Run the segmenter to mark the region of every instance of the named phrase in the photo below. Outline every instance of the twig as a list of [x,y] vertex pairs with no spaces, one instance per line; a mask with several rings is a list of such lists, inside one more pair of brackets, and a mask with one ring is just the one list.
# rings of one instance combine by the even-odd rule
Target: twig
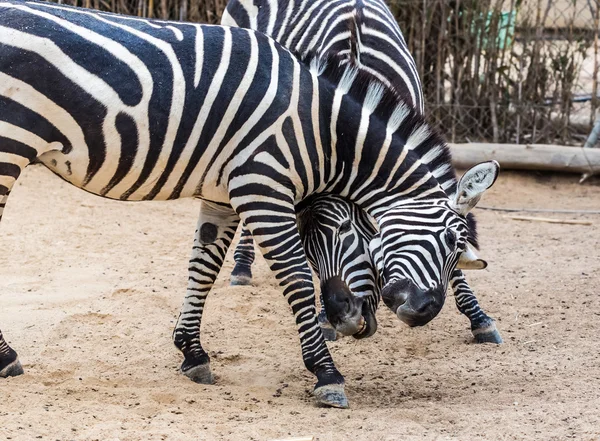
[[566,220],[547,218],[530,217],[520,216],[506,216],[506,217],[514,220],[527,221],[542,222],[560,224],[567,224],[586,225],[590,225],[594,224],[590,221],[574,220]]
[[582,210],[560,209],[541,209],[531,208],[533,209],[525,208],[508,208],[485,206],[476,206],[476,208],[486,210],[506,212],[528,212],[551,213],[556,213],[579,214],[600,214],[600,210]]

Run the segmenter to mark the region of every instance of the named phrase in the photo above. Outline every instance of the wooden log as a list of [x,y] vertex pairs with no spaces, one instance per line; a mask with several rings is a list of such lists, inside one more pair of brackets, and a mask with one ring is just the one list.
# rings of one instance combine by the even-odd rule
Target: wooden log
[[477,143],[470,143],[466,144],[450,144],[454,165],[458,168],[468,168],[476,164],[494,159],[500,163],[501,168],[506,169],[541,170],[578,173],[589,173],[593,174],[600,173],[600,149],[595,149],[550,145],[524,145]]

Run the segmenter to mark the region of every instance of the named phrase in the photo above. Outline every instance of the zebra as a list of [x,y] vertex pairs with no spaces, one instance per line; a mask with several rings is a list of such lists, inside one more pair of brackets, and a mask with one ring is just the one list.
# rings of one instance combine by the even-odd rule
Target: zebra
[[356,205],[339,196],[328,194],[320,194],[306,200],[298,213],[299,230],[308,261],[321,282],[321,308],[318,318],[326,340],[335,340],[340,336],[352,336],[357,339],[367,338],[373,335],[377,329],[376,313],[380,298],[376,285],[378,278],[370,256],[369,244],[378,231],[366,213]]
[[[364,2],[325,0],[306,1],[300,2],[276,0],[233,0],[228,3],[221,20],[222,25],[253,29],[271,36],[302,60],[316,56],[325,57],[330,54],[342,58],[342,62],[356,65],[396,92],[399,97],[423,113],[423,101],[422,89],[415,63],[408,49],[401,31],[384,2],[377,0],[368,0]],[[347,248],[349,239],[343,247],[349,269],[332,265],[335,253],[329,252],[336,236],[346,228],[340,222],[335,229],[329,216],[313,211],[315,218],[322,218],[328,226],[323,226],[327,231],[321,231],[321,241],[330,243],[328,247],[321,243],[322,256],[328,256],[322,263],[329,263],[319,268],[313,267],[316,273],[321,275],[321,308],[319,319],[328,340],[335,340],[338,335],[352,335],[357,338],[366,338],[377,330],[374,307],[378,304],[377,294],[374,290],[374,271],[369,261],[368,244],[364,243],[364,233],[351,231],[353,249]],[[249,285],[252,280],[251,268],[255,257],[252,237],[247,228],[243,228],[234,255],[235,266],[231,274],[231,285]],[[345,225],[352,225],[360,220],[360,216],[347,217],[357,210],[341,204],[337,213],[344,212],[348,221]],[[350,280],[339,280],[341,272],[352,276]],[[311,241],[303,235],[305,247]],[[320,224],[316,222],[314,228],[318,228]]]
[[[397,23],[383,0],[313,0],[309,1],[279,0],[229,0],[220,24],[257,30],[271,36],[294,53],[300,59],[333,54],[354,65],[395,90],[399,97],[423,115],[424,111],[422,88],[416,66]],[[302,235],[309,260],[313,249],[318,248],[321,262],[312,262],[313,269],[326,268],[326,283],[322,283],[322,308],[319,318],[328,339],[335,340],[337,335],[370,336],[376,331],[377,323],[374,317],[378,302],[375,272],[369,259],[369,243],[376,233],[363,218],[363,212],[341,197],[327,203],[327,195],[320,195],[323,202],[312,209],[312,228]],[[502,339],[495,325],[495,321],[482,310],[462,271],[458,268],[452,275],[451,283],[457,308],[469,319],[475,340],[479,343],[501,343]],[[254,260],[254,245],[250,234],[244,227],[234,254],[235,266],[231,276],[232,285],[249,284],[252,278],[251,267]],[[351,236],[355,245],[351,250],[336,241],[336,237],[352,225],[360,226]],[[469,215],[471,241],[477,249],[475,218]],[[332,261],[340,253],[352,257],[346,259],[346,266],[339,262],[335,266]],[[363,334],[354,334],[368,320],[370,332]],[[452,192],[455,184],[454,175],[448,174],[448,191]],[[331,289],[332,282],[342,287],[349,286],[352,295],[342,288]],[[333,321],[333,330],[328,323]],[[362,316],[355,312],[362,310]]]
[[[423,119],[378,82],[362,83],[358,69],[316,59],[308,68],[268,36],[246,29],[141,19],[41,2],[14,0],[1,0],[0,7],[0,189],[2,210],[21,171],[36,159],[66,181],[93,194],[122,201],[165,200],[189,197],[200,198],[200,210],[189,267],[188,288],[174,332],[174,342],[184,355],[182,371],[197,382],[212,383],[210,360],[200,341],[200,323],[204,305],[240,221],[248,227],[281,288],[296,320],[305,367],[318,379],[312,392],[319,404],[348,408],[344,379],[333,362],[317,321],[312,277],[297,226],[296,205],[313,194],[334,193],[355,203],[377,221],[386,281],[381,290],[403,310],[418,326],[432,319],[443,305],[449,272],[469,256],[467,215],[495,180],[500,168],[494,160],[468,169],[459,182],[455,198],[450,199],[418,153],[423,149],[445,161],[449,161],[447,146]],[[400,249],[388,247],[398,225],[379,223],[383,216],[418,202],[425,217],[440,219],[435,228],[414,235],[416,244]],[[404,267],[404,262],[441,239],[445,243],[437,261],[425,263],[437,274],[426,287]],[[0,376],[14,375],[22,371],[17,355],[2,337],[0,348]]]

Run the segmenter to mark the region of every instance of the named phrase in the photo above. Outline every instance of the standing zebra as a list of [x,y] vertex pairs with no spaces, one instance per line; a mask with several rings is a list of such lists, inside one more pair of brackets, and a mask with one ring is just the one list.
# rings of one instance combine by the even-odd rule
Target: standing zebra
[[[223,15],[221,24],[257,30],[271,36],[303,60],[316,55],[321,57],[333,54],[394,89],[399,97],[422,113],[424,104],[421,85],[415,64],[396,21],[383,0],[230,0]],[[310,211],[313,221],[302,237],[310,259],[313,250],[318,249],[322,260],[312,264],[316,269],[328,268],[326,282],[337,281],[340,286],[348,286],[356,296],[354,302],[345,295],[343,289],[331,289],[331,285],[322,284],[323,302],[329,318],[338,332],[346,329],[355,330],[358,325],[357,315],[343,314],[345,304],[358,310],[362,304],[362,317],[370,317],[370,336],[376,327],[375,313],[378,303],[372,265],[368,259],[368,243],[375,234],[370,224],[362,219],[361,210],[357,210],[346,200],[338,198],[327,202],[328,195],[320,195],[320,204],[314,204]],[[481,308],[462,271],[457,268],[452,276],[451,285],[459,311],[468,317],[475,340],[480,343],[502,343],[494,321]],[[254,247],[250,232],[244,229],[234,255],[236,263],[231,278],[233,284],[249,284],[252,277],[251,266],[254,260]],[[454,174],[440,170],[438,177],[444,189],[450,194],[454,194],[456,182]],[[355,245],[351,252],[346,245],[334,239],[351,225],[360,226],[351,236]],[[469,215],[472,244],[477,247],[474,216]],[[353,256],[344,262],[335,262],[335,256],[341,254]],[[322,310],[320,318],[325,316]]]
[[[206,300],[240,220],[249,228],[268,264],[273,271],[295,316],[305,365],[318,379],[313,393],[320,403],[347,408],[343,377],[334,365],[317,322],[312,278],[297,227],[296,205],[313,194],[328,192],[348,198],[378,221],[385,283],[382,291],[415,326],[430,321],[442,308],[450,275],[460,259],[465,260],[469,234],[466,216],[497,177],[498,163],[483,163],[466,172],[458,185],[457,198],[449,198],[418,153],[423,148],[448,162],[447,146],[420,118],[376,81],[364,87],[356,69],[313,63],[310,70],[272,39],[251,30],[140,19],[46,3],[0,0],[0,191],[3,207],[21,170],[36,159],[68,182],[93,194],[120,200],[167,200],[185,197],[200,197],[201,207],[189,269],[188,291],[174,332],[175,345],[184,353],[183,372],[200,382],[212,382],[209,357],[200,343],[200,321]],[[434,228],[413,233],[410,247],[390,247],[396,233],[407,226],[381,219],[393,212],[402,213],[404,205],[410,205],[412,220],[439,219]],[[406,266],[406,260],[416,260],[433,242],[442,247],[435,262],[423,262],[434,273],[426,286]],[[0,376],[21,373],[18,357],[2,338],[0,346]]]

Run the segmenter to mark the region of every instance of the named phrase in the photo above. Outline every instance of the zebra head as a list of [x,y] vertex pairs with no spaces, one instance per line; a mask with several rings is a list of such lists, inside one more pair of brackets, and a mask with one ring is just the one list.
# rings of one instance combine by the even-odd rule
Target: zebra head
[[306,255],[321,282],[321,292],[328,320],[340,334],[363,338],[371,336],[377,329],[375,314],[379,297],[376,288],[376,272],[369,254],[369,243],[377,231],[367,214],[356,205],[339,196],[327,194],[321,194],[313,198],[305,209],[300,210],[298,216],[301,235]]
[[466,172],[457,184],[456,193],[448,199],[414,201],[394,207],[376,218],[381,232],[370,242],[370,251],[379,273],[382,299],[387,306],[404,322],[410,326],[423,326],[439,313],[444,303],[449,280],[455,268],[466,269],[482,269],[488,266],[486,262],[477,258],[472,248],[476,244],[475,239],[470,233],[468,213],[477,203],[485,191],[495,182],[499,169],[498,163],[494,161],[474,166]]

